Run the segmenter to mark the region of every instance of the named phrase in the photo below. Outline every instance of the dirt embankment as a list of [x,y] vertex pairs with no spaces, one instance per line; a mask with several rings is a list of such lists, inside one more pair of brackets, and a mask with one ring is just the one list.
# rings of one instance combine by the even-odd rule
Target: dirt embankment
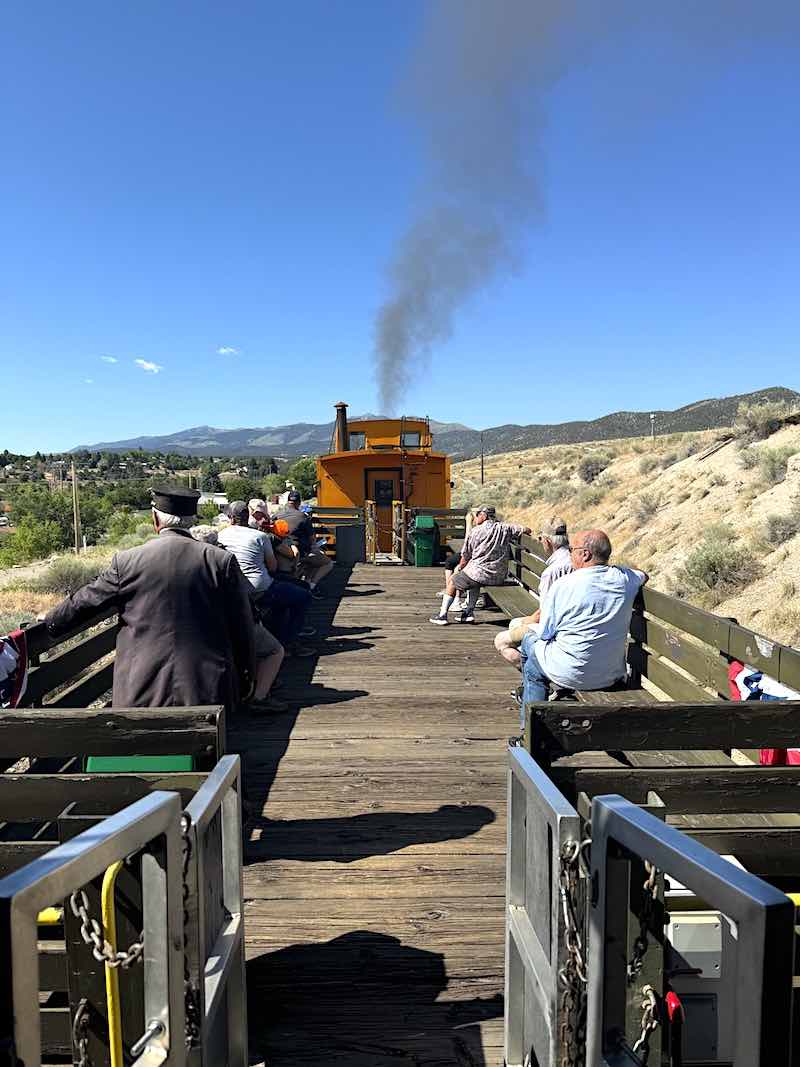
[[786,426],[765,440],[743,447],[740,439],[721,444],[721,431],[605,442],[592,445],[558,447],[492,456],[486,460],[486,484],[481,488],[479,459],[454,465],[454,506],[494,503],[503,516],[537,529],[545,518],[560,514],[572,528],[602,527],[614,543],[614,559],[647,569],[656,585],[789,644],[800,645],[800,608],[796,605],[800,583],[800,426]]

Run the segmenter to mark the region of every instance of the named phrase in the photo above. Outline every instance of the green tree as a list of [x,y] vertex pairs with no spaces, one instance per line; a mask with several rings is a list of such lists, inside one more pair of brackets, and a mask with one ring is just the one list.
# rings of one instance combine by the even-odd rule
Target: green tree
[[51,520],[42,522],[34,519],[26,518],[19,522],[14,532],[4,540],[0,549],[0,566],[8,567],[15,564],[26,563],[46,557],[65,547],[61,531],[58,524]]
[[207,502],[200,504],[198,508],[198,518],[205,523],[211,523],[219,513],[219,507],[212,501],[207,501]]
[[223,485],[219,475],[219,468],[214,464],[204,464],[201,470],[201,489],[206,492],[216,493],[223,492]]
[[258,493],[258,487],[255,482],[247,478],[236,477],[225,480],[224,484],[224,489],[229,501],[238,500],[248,501]]
[[316,494],[317,476],[315,459],[307,456],[296,461],[286,469],[286,479],[292,482],[306,499]]
[[262,493],[267,497],[284,492],[286,487],[285,485],[286,479],[282,476],[276,473],[267,475],[261,482],[260,487]]

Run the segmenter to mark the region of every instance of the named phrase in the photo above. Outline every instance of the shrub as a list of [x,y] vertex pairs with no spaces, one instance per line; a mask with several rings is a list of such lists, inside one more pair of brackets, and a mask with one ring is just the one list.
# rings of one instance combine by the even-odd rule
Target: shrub
[[771,544],[782,544],[800,533],[800,509],[796,509],[788,514],[781,515],[775,514],[767,516],[764,527],[764,534],[767,541]]
[[632,509],[634,518],[638,523],[643,524],[647,522],[656,512],[660,504],[660,499],[653,494],[643,493],[633,501]]
[[789,447],[774,449],[764,447],[759,450],[759,471],[765,482],[770,485],[776,485],[784,480],[787,472],[788,460],[797,450]]
[[655,456],[649,455],[643,457],[639,462],[638,469],[641,474],[647,474],[654,470],[658,465],[658,460]]
[[679,504],[684,502],[690,498],[691,494],[688,490],[683,490],[685,491],[680,492],[676,498],[675,503]]
[[593,485],[580,489],[576,495],[575,502],[579,509],[584,510],[597,506],[603,499],[606,493],[606,487],[603,485]]
[[746,447],[740,452],[739,459],[739,463],[743,469],[753,469],[759,465],[761,449],[753,447]]
[[77,557],[63,557],[53,562],[45,573],[30,583],[30,587],[36,592],[46,593],[71,594],[96,577],[101,568],[97,562],[82,560]]
[[709,485],[716,487],[728,485],[728,478],[723,472],[713,472],[709,477]]
[[152,523],[148,522],[142,522],[137,525],[134,532],[137,538],[144,540],[155,535],[155,532]]
[[664,470],[677,462],[679,458],[678,453],[673,451],[668,453],[661,457],[661,465]]
[[542,492],[542,497],[546,502],[555,504],[561,502],[565,499],[574,495],[574,488],[567,483],[562,481],[555,480],[544,484]]
[[611,461],[608,456],[599,454],[585,455],[578,464],[577,469],[578,475],[585,484],[591,484],[609,465]]
[[736,532],[730,524],[723,522],[717,522],[709,525],[704,532],[704,538],[706,541],[723,544],[730,544],[736,540]]
[[[198,510],[198,517],[201,521],[209,523],[219,514],[219,507],[212,501],[207,501],[199,505]],[[247,499],[251,499],[249,496]]]
[[712,592],[720,599],[737,592],[749,584],[759,576],[761,567],[748,549],[733,543],[706,537],[688,556],[680,576],[690,591],[702,594]]
[[115,512],[110,516],[106,530],[106,539],[112,543],[116,542],[122,537],[127,534],[134,533],[141,520],[139,516],[130,512],[125,508]]
[[740,403],[734,423],[734,429],[739,437],[751,440],[763,440],[780,429],[785,418],[797,407],[784,401],[765,401],[760,403]]
[[34,519],[27,518],[21,521],[13,533],[4,538],[0,554],[0,566],[8,567],[17,564],[22,564],[47,557],[63,547],[62,533],[57,523],[50,520],[38,522]]

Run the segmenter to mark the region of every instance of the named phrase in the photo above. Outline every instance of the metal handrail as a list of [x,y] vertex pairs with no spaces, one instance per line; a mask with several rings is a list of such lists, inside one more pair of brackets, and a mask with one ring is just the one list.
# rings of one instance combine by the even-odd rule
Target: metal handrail
[[13,1036],[15,1056],[29,1067],[41,1065],[41,1033],[37,955],[37,917],[41,910],[81,889],[113,864],[141,850],[144,929],[144,1002],[146,1020],[158,1020],[163,1026],[133,1066],[185,1067],[184,1008],[180,941],[171,936],[182,922],[180,800],[176,793],[157,791],[116,813],[0,881],[0,975],[12,994],[0,1001],[0,1031]]
[[[189,842],[188,891],[196,901],[196,917],[190,919],[190,935],[193,942],[191,956],[196,969],[201,1023],[200,1035],[202,1064],[206,1067],[214,1067],[215,1029],[222,1024],[218,1011],[224,1003],[227,1009],[227,1026],[224,1038],[228,1054],[226,1067],[247,1067],[248,1062],[243,905],[241,872],[242,868],[241,803],[240,781],[241,763],[239,756],[228,755],[221,758],[186,808],[186,832]],[[206,869],[206,838],[218,811],[221,815],[222,908],[225,917],[219,929],[212,931],[214,942],[207,954],[205,948],[209,941],[205,890],[209,873]]]

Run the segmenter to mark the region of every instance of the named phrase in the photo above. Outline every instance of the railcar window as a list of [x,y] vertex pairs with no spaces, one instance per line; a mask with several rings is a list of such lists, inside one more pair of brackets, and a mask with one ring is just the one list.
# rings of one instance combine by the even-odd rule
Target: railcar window
[[401,436],[401,447],[420,447],[421,441],[421,436],[419,432],[404,432]]

